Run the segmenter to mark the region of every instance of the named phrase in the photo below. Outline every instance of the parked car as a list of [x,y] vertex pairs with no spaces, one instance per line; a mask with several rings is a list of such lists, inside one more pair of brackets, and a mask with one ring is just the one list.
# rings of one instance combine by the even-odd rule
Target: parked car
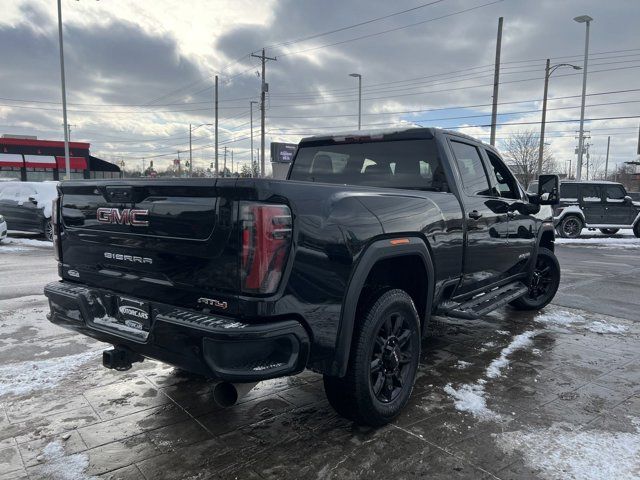
[[0,242],[1,242],[6,238],[7,234],[7,225],[3,215],[0,215]]
[[52,202],[57,196],[57,182],[27,182],[14,181],[0,183],[0,213],[4,216],[8,229],[28,232],[41,233],[49,240],[53,240],[53,228],[51,224]]
[[619,183],[603,181],[562,181],[560,185],[560,203],[554,208],[554,220],[558,233],[565,238],[578,238],[584,228],[592,230],[599,229],[603,234],[612,235],[622,229],[632,229],[636,237],[640,237],[640,203],[633,201],[626,191],[623,185]]
[[212,396],[222,405],[230,405],[256,381],[297,374],[306,368],[323,374],[328,401],[342,415],[361,424],[382,425],[394,418],[407,403],[416,377],[423,334],[433,313],[473,320],[507,303],[518,309],[538,310],[552,301],[560,282],[560,268],[554,253],[554,228],[551,215],[545,217],[540,207],[558,202],[558,176],[543,176],[539,193],[527,195],[494,148],[458,132],[424,128],[398,131],[344,134],[302,139],[286,180],[246,178],[64,181],[54,214],[55,248],[62,280],[45,286],[51,309],[50,321],[115,346],[103,353],[103,365],[121,371],[147,356],[217,380]]

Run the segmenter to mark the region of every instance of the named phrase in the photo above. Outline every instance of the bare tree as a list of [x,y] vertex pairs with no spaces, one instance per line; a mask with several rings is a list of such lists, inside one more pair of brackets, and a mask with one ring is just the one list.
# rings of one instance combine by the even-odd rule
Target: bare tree
[[601,155],[596,156],[591,156],[588,162],[588,165],[585,165],[586,169],[585,173],[588,172],[588,176],[587,180],[600,180],[604,179],[604,174],[605,158]]
[[[540,138],[538,134],[530,130],[525,131],[518,131],[511,134],[502,143],[502,149],[507,163],[523,185],[528,186],[531,181],[537,178],[538,166],[538,155]],[[551,173],[555,171],[556,167],[553,155],[550,151],[549,147],[545,145],[542,167],[542,173]]]

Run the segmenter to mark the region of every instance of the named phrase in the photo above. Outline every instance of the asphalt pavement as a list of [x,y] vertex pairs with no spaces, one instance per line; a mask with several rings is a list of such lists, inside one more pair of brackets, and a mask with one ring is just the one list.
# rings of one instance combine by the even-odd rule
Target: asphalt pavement
[[21,238],[0,247],[0,480],[38,479],[75,480],[94,478],[117,479],[353,479],[362,478],[567,479],[640,478],[640,329],[637,288],[640,242],[626,236],[624,246],[597,239],[596,244],[563,244],[556,247],[563,271],[562,286],[552,306],[541,312],[524,313],[504,308],[474,322],[436,317],[429,338],[425,340],[417,382],[408,406],[392,424],[377,430],[356,426],[336,415],[325,400],[320,376],[311,372],[261,383],[235,406],[222,411],[211,400],[211,382],[148,359],[127,372],[113,372],[100,367],[101,350],[109,347],[46,322],[47,305],[42,286],[57,276],[50,245]]

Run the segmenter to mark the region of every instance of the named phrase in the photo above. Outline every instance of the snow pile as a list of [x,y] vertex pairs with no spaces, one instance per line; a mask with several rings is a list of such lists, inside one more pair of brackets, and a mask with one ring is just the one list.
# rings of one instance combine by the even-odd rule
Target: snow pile
[[532,344],[532,338],[538,333],[535,331],[528,331],[514,337],[510,344],[502,350],[499,357],[491,362],[486,371],[486,376],[491,379],[499,377],[502,369],[509,365],[509,361],[507,357],[517,350],[525,348]]
[[58,182],[40,182],[32,184],[36,192],[35,198],[37,203],[37,207],[43,209],[43,213],[46,218],[50,218],[52,215],[52,202],[58,195],[57,188]]
[[460,369],[460,370],[465,369],[472,365],[472,363],[461,360],[459,360],[454,366],[455,368]]
[[637,428],[637,419],[631,419],[637,431],[633,433],[614,432],[593,430],[581,431],[575,427],[563,424],[555,424],[549,428],[509,432],[493,435],[498,445],[505,453],[510,454],[517,450],[523,455],[525,461],[530,467],[541,470],[544,478],[556,480],[575,479],[588,480],[640,478],[640,433]]
[[608,333],[619,334],[625,333],[630,328],[624,325],[612,324],[601,321],[595,321],[590,324],[586,325],[585,328],[592,332],[597,333],[604,334]]
[[42,457],[43,464],[41,472],[43,478],[54,480],[88,480],[96,478],[90,477],[84,473],[89,465],[89,457],[84,453],[79,453],[67,456],[65,453],[63,445],[58,441],[48,443],[43,450]]
[[444,391],[454,399],[455,408],[460,411],[471,413],[473,416],[482,420],[496,420],[500,418],[498,414],[489,409],[486,404],[485,393],[485,389],[484,384],[487,382],[481,379],[476,384],[463,384],[457,390],[449,383],[444,387]]
[[[457,410],[470,413],[475,417],[482,420],[497,420],[501,418],[499,414],[489,409],[486,404],[485,391],[486,379],[482,378],[475,383],[471,384],[463,384],[455,389],[450,382],[444,388],[445,392],[454,399],[454,405]],[[539,331],[528,331],[514,337],[508,346],[502,349],[500,356],[490,363],[485,372],[485,377],[492,379],[500,377],[503,369],[508,366],[509,362],[508,356],[516,351],[531,346],[533,338]]]
[[607,248],[629,248],[631,249],[640,248],[640,239],[636,238],[617,238],[604,237],[600,238],[587,238],[581,239],[555,238],[555,245],[561,244],[578,246],[585,245]]
[[11,394],[20,395],[35,391],[54,388],[67,377],[71,375],[73,370],[78,368],[87,362],[96,358],[97,352],[91,351],[78,354],[38,361],[28,361],[0,366],[0,397]]
[[536,317],[535,320],[540,323],[549,324],[555,326],[568,326],[572,325],[576,323],[583,323],[587,320],[581,315],[565,311],[553,311],[542,314]]

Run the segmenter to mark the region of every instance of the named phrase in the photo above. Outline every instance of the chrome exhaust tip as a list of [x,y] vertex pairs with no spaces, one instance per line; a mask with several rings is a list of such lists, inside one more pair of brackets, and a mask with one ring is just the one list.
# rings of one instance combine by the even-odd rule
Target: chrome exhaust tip
[[213,388],[213,399],[217,405],[224,408],[229,407],[234,405],[244,396],[256,386],[258,382],[250,383],[238,383],[236,384],[228,382],[223,382],[216,384]]

